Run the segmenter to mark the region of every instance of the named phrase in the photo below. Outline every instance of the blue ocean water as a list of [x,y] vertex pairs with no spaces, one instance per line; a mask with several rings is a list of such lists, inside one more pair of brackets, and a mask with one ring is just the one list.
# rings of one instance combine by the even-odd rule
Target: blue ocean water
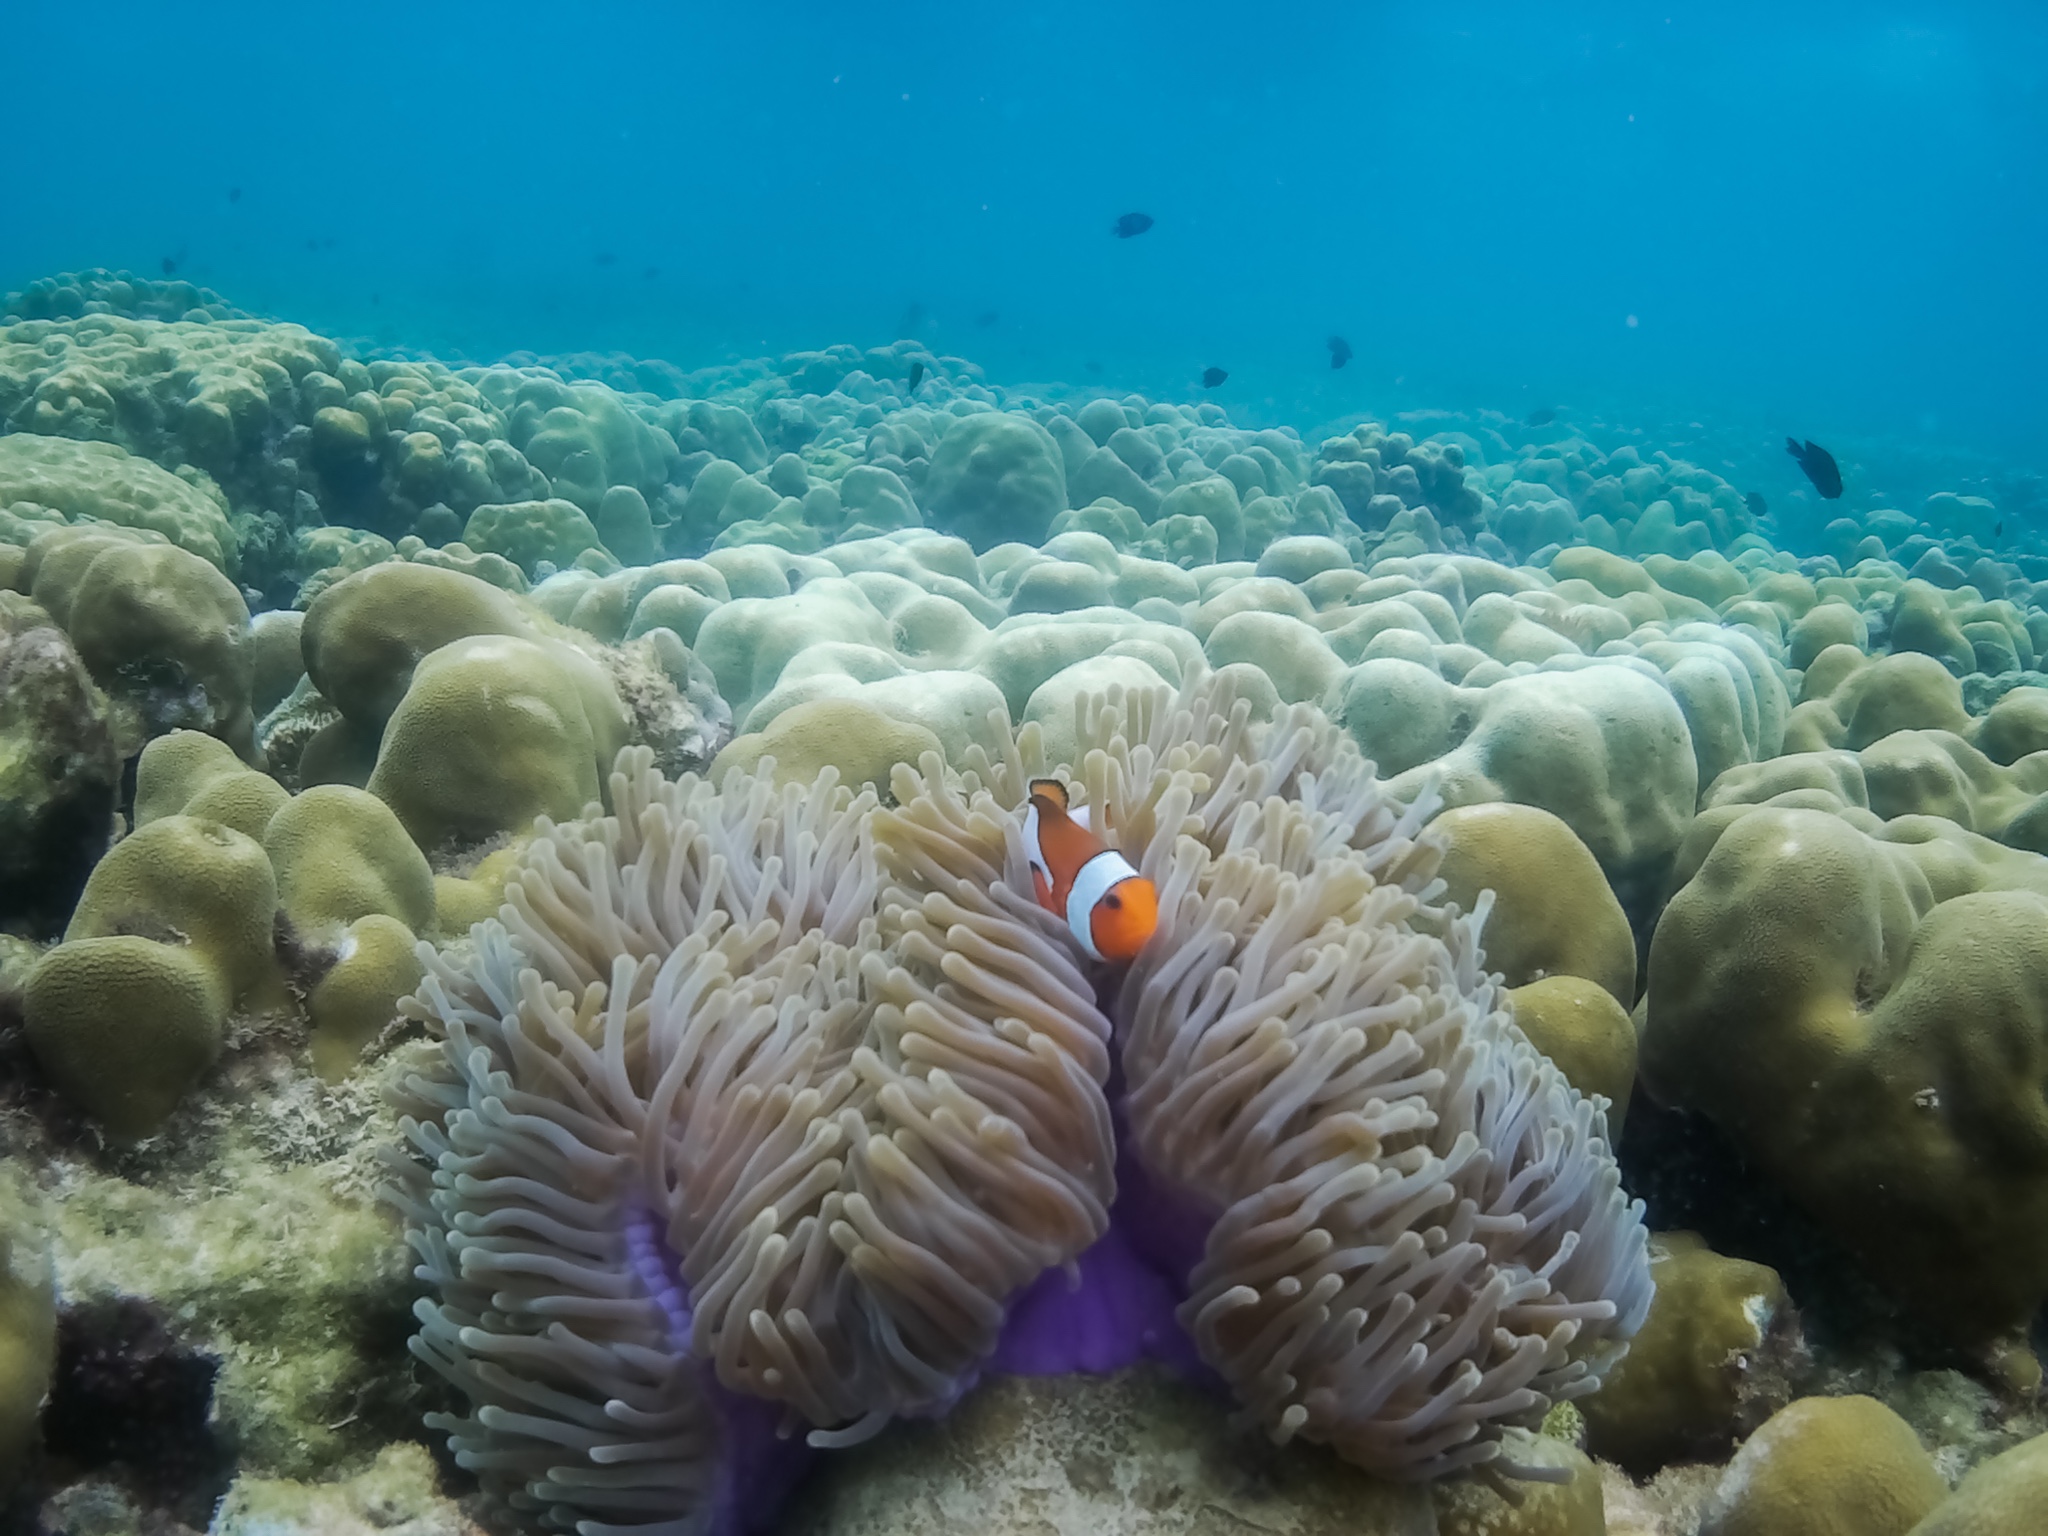
[[[1640,426],[1661,442],[1714,432],[1720,460],[1774,499],[1800,482],[1780,446],[1787,431],[1888,468],[1860,490],[1882,504],[1987,474],[2043,469],[2048,341],[2048,12],[2035,5],[1145,5],[505,4],[78,8],[17,0],[4,21],[11,151],[0,217],[0,289],[86,265],[178,272],[239,304],[370,346],[473,359],[610,348],[683,365],[910,334],[1009,383],[1052,381],[1192,400],[1207,366],[1229,371],[1214,397],[1239,423],[1300,425],[1407,410],[1558,407]],[[1139,239],[1109,233],[1127,210],[1157,219]],[[1323,344],[1335,332],[1357,355],[1336,372]]]

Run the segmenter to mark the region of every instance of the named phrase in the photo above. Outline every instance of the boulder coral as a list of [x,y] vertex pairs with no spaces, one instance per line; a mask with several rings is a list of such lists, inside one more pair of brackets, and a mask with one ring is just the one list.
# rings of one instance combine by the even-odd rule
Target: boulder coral
[[1898,1414],[1868,1396],[1800,1398],[1772,1417],[1743,1445],[1718,1484],[1701,1528],[1702,1536],[1904,1536],[1945,1496],[1946,1484],[1911,1427]]
[[1626,1010],[1635,1000],[1636,950],[1626,917],[1591,852],[1562,819],[1536,806],[1499,802],[1453,807],[1435,818],[1431,829],[1446,845],[1440,873],[1447,897],[1468,912],[1476,909],[1482,892],[1494,893],[1486,939],[1487,961],[1513,988],[1559,976],[1584,978],[1605,989]]
[[2021,1531],[2048,1506],[2048,1435],[2041,1434],[1982,1462],[1965,1477],[1957,1489],[1911,1528],[1910,1536],[2000,1536]]
[[1690,1231],[1653,1234],[1648,1252],[1656,1291],[1648,1316],[1627,1354],[1597,1393],[1581,1403],[1591,1450],[1640,1476],[1680,1459],[1712,1456],[1755,1426],[1756,1380],[1766,1342],[1787,1315],[1788,1297],[1781,1277],[1767,1266],[1718,1254]]
[[36,538],[23,572],[31,595],[62,625],[96,681],[130,712],[129,736],[142,737],[185,726],[217,735],[244,754],[253,750],[253,662],[248,642],[249,610],[237,586],[206,560],[174,545],[66,528]]
[[1649,950],[1641,1074],[1658,1100],[1702,1113],[1870,1268],[1868,1272],[1932,1329],[1980,1346],[2024,1328],[2048,1294],[2048,858],[1994,845],[1929,816],[1879,822],[1871,813],[1791,794],[1764,806],[1730,806],[1703,816],[1679,863],[1681,886],[1663,913]]
[[146,530],[202,559],[230,577],[237,572],[238,548],[223,496],[203,474],[186,480],[109,442],[74,442],[67,437],[19,433],[0,437],[0,507],[23,502],[47,508],[73,523],[100,523]]
[[630,721],[609,678],[587,655],[562,641],[487,634],[450,642],[420,661],[381,739],[366,789],[390,806],[415,842],[428,849],[523,829],[539,814],[572,817],[601,790],[601,774],[627,739]]
[[938,444],[921,501],[936,526],[958,534],[979,550],[1006,540],[1021,540],[1035,545],[1043,540],[1054,516],[1067,506],[1068,491],[1061,456],[1048,431],[1031,420],[1005,413],[989,412],[968,416],[951,425]]
[[[1659,868],[1674,853],[1693,814],[1699,783],[1698,767],[1683,712],[1653,669],[1643,662],[1634,667],[1602,665],[1508,677],[1476,696],[1469,690],[1450,690],[1470,712],[1469,734],[1450,751],[1389,780],[1394,793],[1411,797],[1433,784],[1451,807],[1506,799],[1548,810],[1568,824],[1614,878],[1649,868]],[[1370,751],[1374,728],[1359,720],[1355,698],[1347,722]]]
[[390,562],[369,568],[327,587],[307,609],[301,640],[305,671],[318,690],[346,719],[374,736],[397,708],[421,659],[449,642],[479,635],[531,636],[534,625],[510,595],[475,578],[425,565]]

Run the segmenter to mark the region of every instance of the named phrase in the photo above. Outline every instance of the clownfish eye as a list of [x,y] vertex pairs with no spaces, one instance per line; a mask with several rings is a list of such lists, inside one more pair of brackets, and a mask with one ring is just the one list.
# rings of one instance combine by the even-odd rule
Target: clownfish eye
[[1120,909],[1122,905],[1122,899],[1114,893],[1109,893],[1103,898],[1105,906],[1111,909]]

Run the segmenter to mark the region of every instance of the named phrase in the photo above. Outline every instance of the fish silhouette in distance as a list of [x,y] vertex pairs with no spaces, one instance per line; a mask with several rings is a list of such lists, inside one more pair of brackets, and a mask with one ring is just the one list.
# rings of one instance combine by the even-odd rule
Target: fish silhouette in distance
[[1799,464],[1822,498],[1837,499],[1843,494],[1842,476],[1835,460],[1829,452],[1809,439],[1802,445],[1797,439],[1787,437],[1787,451]]

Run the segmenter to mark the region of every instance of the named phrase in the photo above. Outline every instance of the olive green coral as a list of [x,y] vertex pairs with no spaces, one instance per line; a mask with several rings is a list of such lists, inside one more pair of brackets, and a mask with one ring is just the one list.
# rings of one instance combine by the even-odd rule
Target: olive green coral
[[272,817],[291,798],[283,786],[269,776],[249,768],[224,742],[200,732],[179,729],[152,740],[139,756],[136,773],[135,822],[139,827],[171,815],[189,815],[219,822],[260,842]]
[[885,789],[897,763],[918,763],[926,752],[944,753],[939,737],[920,726],[896,719],[855,699],[826,698],[796,706],[776,716],[764,731],[734,738],[713,763],[709,772],[714,782],[732,767],[751,774],[764,758],[772,758],[777,782],[812,783],[829,767],[844,783]]
[[429,863],[384,800],[348,785],[322,785],[306,789],[283,805],[268,825],[262,844],[276,875],[280,908],[300,930],[317,935],[327,935],[375,913],[418,931],[430,926],[434,913],[434,879]]
[[1658,1099],[1703,1114],[1867,1264],[1874,1279],[1912,1306],[1926,1324],[1967,1342],[1985,1343],[2024,1326],[2048,1296],[2048,867],[2048,859],[1995,845],[1931,817],[1879,822],[1868,811],[1769,806],[1724,808],[1702,815],[1680,863],[1684,885],[1666,908],[1651,944],[1641,1072]]
[[1642,1475],[1677,1459],[1718,1452],[1743,1429],[1744,1395],[1762,1348],[1788,1300],[1781,1278],[1770,1267],[1714,1253],[1694,1232],[1652,1234],[1649,1258],[1656,1290],[1646,1322],[1600,1392],[1580,1401],[1592,1451]]
[[398,1014],[398,1002],[415,988],[422,974],[413,931],[392,917],[372,912],[352,922],[340,937],[335,962],[307,994],[306,1011],[312,1026],[311,1051],[314,1068],[330,1083],[347,1075],[363,1051]]
[[1702,1536],[1903,1536],[1947,1493],[1946,1485],[1911,1427],[1892,1410],[1866,1396],[1800,1398],[1773,1416],[1744,1444],[1718,1485],[1701,1529]]
[[153,1134],[220,1052],[228,1004],[218,976],[191,949],[138,936],[121,934],[65,941],[49,953],[30,974],[24,996],[27,1042],[63,1097],[97,1119],[117,1138],[136,1139]]
[[30,547],[35,569],[31,593],[64,626],[96,682],[138,714],[144,736],[184,726],[215,734],[244,754],[253,753],[252,657],[248,644],[249,611],[240,590],[213,565],[177,546],[120,539],[71,538],[61,543],[44,534]]
[[1540,1471],[1542,1480],[1523,1482],[1507,1498],[1496,1488],[1475,1479],[1452,1480],[1432,1485],[1438,1536],[1607,1536],[1605,1503],[1598,1469],[1580,1449],[1550,1436],[1516,1432],[1508,1438],[1508,1454],[1517,1466]]
[[404,562],[375,565],[324,589],[307,610],[301,641],[306,670],[317,689],[353,724],[375,735],[397,707],[421,658],[452,641],[483,634],[530,635],[533,625],[511,595],[479,579],[433,566]]
[[538,814],[567,820],[599,797],[604,775],[628,736],[629,720],[612,684],[596,663],[565,642],[482,634],[448,644],[422,660],[385,731],[367,788],[391,806],[416,843],[427,849],[526,828]]
[[256,841],[218,822],[180,814],[155,819],[115,846],[93,869],[63,939],[30,972],[23,997],[28,1043],[59,1089],[118,1136],[132,1138],[151,1134],[219,1053],[230,1007],[267,1008],[283,1003],[283,976],[272,934],[277,891],[270,864]]
[[1607,1120],[1610,1137],[1619,1140],[1636,1076],[1638,1044],[1632,1019],[1614,995],[1593,980],[1561,973],[1509,988],[1508,996],[1514,1020],[1535,1046],[1551,1059],[1580,1094],[1602,1096],[1608,1101]]
[[0,438],[0,507],[21,501],[47,507],[73,521],[88,520],[149,530],[232,576],[238,567],[238,548],[222,495],[202,474],[186,480],[109,442],[76,442],[67,437],[17,433]]
[[1910,1536],[2017,1536],[2034,1528],[2048,1506],[2048,1436],[2040,1434],[1974,1467],[1954,1492],[1911,1529]]
[[1492,888],[1497,898],[1485,934],[1488,962],[1513,988],[1550,976],[1576,976],[1599,984],[1625,1008],[1634,1002],[1636,960],[1635,943],[1626,916],[1592,853],[1563,819],[1536,806],[1503,802],[1455,807],[1440,814],[1432,825],[1447,843],[1441,871],[1449,898],[1468,911],[1475,909],[1480,891]]

